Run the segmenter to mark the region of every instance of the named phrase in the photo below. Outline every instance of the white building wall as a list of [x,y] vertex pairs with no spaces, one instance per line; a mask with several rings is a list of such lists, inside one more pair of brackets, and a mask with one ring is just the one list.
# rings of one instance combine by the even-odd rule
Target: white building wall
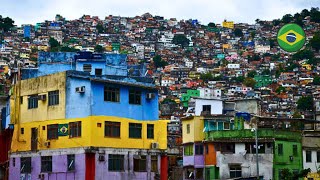
[[209,99],[208,100],[204,99],[195,99],[195,114],[196,116],[200,116],[203,109],[203,105],[211,105],[211,114],[222,114],[223,108],[223,102],[221,100]]
[[319,167],[320,166],[320,162],[317,162],[317,151],[313,150],[311,150],[311,162],[306,162],[306,150],[303,150],[303,169],[307,169],[310,168],[311,170],[311,172],[317,172],[317,167]]

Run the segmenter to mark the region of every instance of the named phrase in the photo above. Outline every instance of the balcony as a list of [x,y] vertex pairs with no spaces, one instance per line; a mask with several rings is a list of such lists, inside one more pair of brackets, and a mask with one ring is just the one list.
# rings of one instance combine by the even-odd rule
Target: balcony
[[[255,138],[255,133],[250,130],[252,129],[246,129],[242,130],[230,130],[210,131],[206,133],[205,134],[205,139],[209,141],[213,141],[230,140],[232,139],[237,140],[244,140],[242,141],[251,140],[249,139],[254,140]],[[258,138],[261,139],[282,139],[301,140],[301,132],[297,131],[282,130],[268,129],[258,129]]]

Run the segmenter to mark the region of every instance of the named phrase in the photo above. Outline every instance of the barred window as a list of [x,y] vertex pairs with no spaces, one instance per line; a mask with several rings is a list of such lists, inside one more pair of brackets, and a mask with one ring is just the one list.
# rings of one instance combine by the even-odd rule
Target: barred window
[[115,122],[105,121],[105,136],[108,137],[120,137],[120,129],[121,123],[119,122]]
[[20,172],[23,173],[31,173],[31,157],[22,157],[21,160],[21,165]]
[[56,91],[50,91],[48,92],[49,100],[48,104],[49,106],[58,105],[59,103],[59,90],[54,90]]
[[54,139],[58,139],[58,124],[53,124],[51,125],[47,125],[47,139],[49,140]]
[[41,172],[52,172],[52,156],[42,156],[41,159]]
[[31,109],[38,108],[38,95],[31,95],[30,97],[29,95],[28,102],[28,109]]
[[141,104],[141,91],[137,90],[135,90],[131,89],[130,91],[129,89],[129,104]]
[[81,121],[77,121],[79,122],[71,122],[69,123],[69,127],[70,131],[69,132],[69,136],[70,138],[77,137],[81,137]]
[[117,155],[109,154],[108,157],[108,170],[111,171],[123,171],[124,169],[124,155]]
[[141,138],[141,134],[142,124],[138,123],[129,123],[129,138]]
[[104,88],[104,101],[119,102],[120,102],[120,89],[118,88],[106,86]]

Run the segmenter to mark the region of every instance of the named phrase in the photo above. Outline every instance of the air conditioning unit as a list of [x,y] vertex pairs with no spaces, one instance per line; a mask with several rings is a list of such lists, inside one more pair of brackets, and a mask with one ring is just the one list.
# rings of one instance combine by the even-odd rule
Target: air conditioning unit
[[293,156],[289,156],[290,161],[293,161]]
[[151,144],[151,149],[158,149],[159,148],[159,144],[156,142],[152,143]]
[[40,100],[45,101],[46,99],[46,94],[42,94],[44,95],[38,95],[38,100]]
[[103,155],[99,155],[99,161],[105,161],[105,156]]
[[151,99],[155,98],[155,94],[153,93],[147,93],[146,96],[147,99]]
[[50,145],[50,142],[48,141],[46,142],[44,142],[44,146],[47,147],[51,146]]
[[85,91],[85,86],[80,86],[82,87],[76,87],[76,89],[75,89],[77,93],[84,93]]

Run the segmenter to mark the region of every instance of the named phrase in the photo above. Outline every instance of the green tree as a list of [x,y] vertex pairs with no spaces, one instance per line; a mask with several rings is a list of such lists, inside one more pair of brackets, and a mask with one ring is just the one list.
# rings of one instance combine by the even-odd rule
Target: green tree
[[312,58],[308,60],[308,64],[313,65],[318,65],[316,64],[320,63],[320,58]]
[[313,37],[310,41],[310,43],[311,47],[317,51],[319,51],[320,49],[320,33],[318,32],[319,33],[315,33],[315,35]]
[[50,36],[49,42],[50,50],[51,52],[55,52],[59,51],[60,45],[60,43],[55,39],[51,37]]
[[200,79],[206,82],[209,81],[213,80],[214,79],[213,75],[209,72],[205,73],[200,75]]
[[304,49],[302,50],[301,50],[296,53],[292,56],[292,59],[296,60],[311,59],[314,57],[314,53],[310,50],[308,49]]
[[257,75],[257,72],[255,71],[250,71],[247,73],[247,77],[252,78],[254,78],[255,75]]
[[313,22],[320,23],[320,13],[318,8],[313,8],[315,7],[311,8],[310,13],[310,20]]
[[207,24],[209,25],[207,26],[212,27],[216,27],[215,23],[211,22]]
[[9,17],[3,18],[2,17],[0,14],[0,30],[4,31],[5,32],[9,31],[14,25],[14,21],[10,18]]
[[295,111],[294,112],[292,116],[294,118],[302,118],[301,114],[299,113],[301,112]]
[[293,16],[291,14],[287,14],[282,17],[282,22],[285,23],[289,23],[293,20]]
[[237,28],[235,28],[234,31],[235,36],[238,37],[243,37],[243,33],[241,29]]
[[276,89],[276,93],[279,94],[286,92],[286,90],[283,86],[280,86]]
[[256,81],[252,78],[248,77],[244,79],[243,83],[245,86],[254,88],[254,87],[256,83]]
[[181,45],[182,49],[183,48],[189,45],[190,40],[187,38],[186,37],[184,34],[175,34],[173,39],[172,42],[173,43],[177,45]]
[[313,110],[314,103],[313,98],[312,96],[304,96],[300,98],[299,99],[297,102],[297,109],[304,111],[309,110]]
[[156,55],[153,59],[154,66],[157,68],[162,67],[162,68],[166,66],[167,65],[169,64],[165,61],[163,60],[162,60],[160,55]]
[[243,76],[239,76],[235,78],[236,82],[241,83],[244,81],[245,77]]
[[270,73],[271,73],[269,69],[264,69],[261,74],[264,75],[270,75]]
[[60,49],[61,52],[75,52],[78,50],[72,47],[73,48],[71,48],[67,46],[62,46]]
[[103,53],[105,49],[100,45],[96,45],[94,49],[96,51],[94,52]]
[[320,85],[320,76],[316,75],[317,76],[314,76],[313,80],[313,84],[316,85]]
[[281,20],[280,19],[276,19],[272,21],[273,26],[278,26],[281,22]]

